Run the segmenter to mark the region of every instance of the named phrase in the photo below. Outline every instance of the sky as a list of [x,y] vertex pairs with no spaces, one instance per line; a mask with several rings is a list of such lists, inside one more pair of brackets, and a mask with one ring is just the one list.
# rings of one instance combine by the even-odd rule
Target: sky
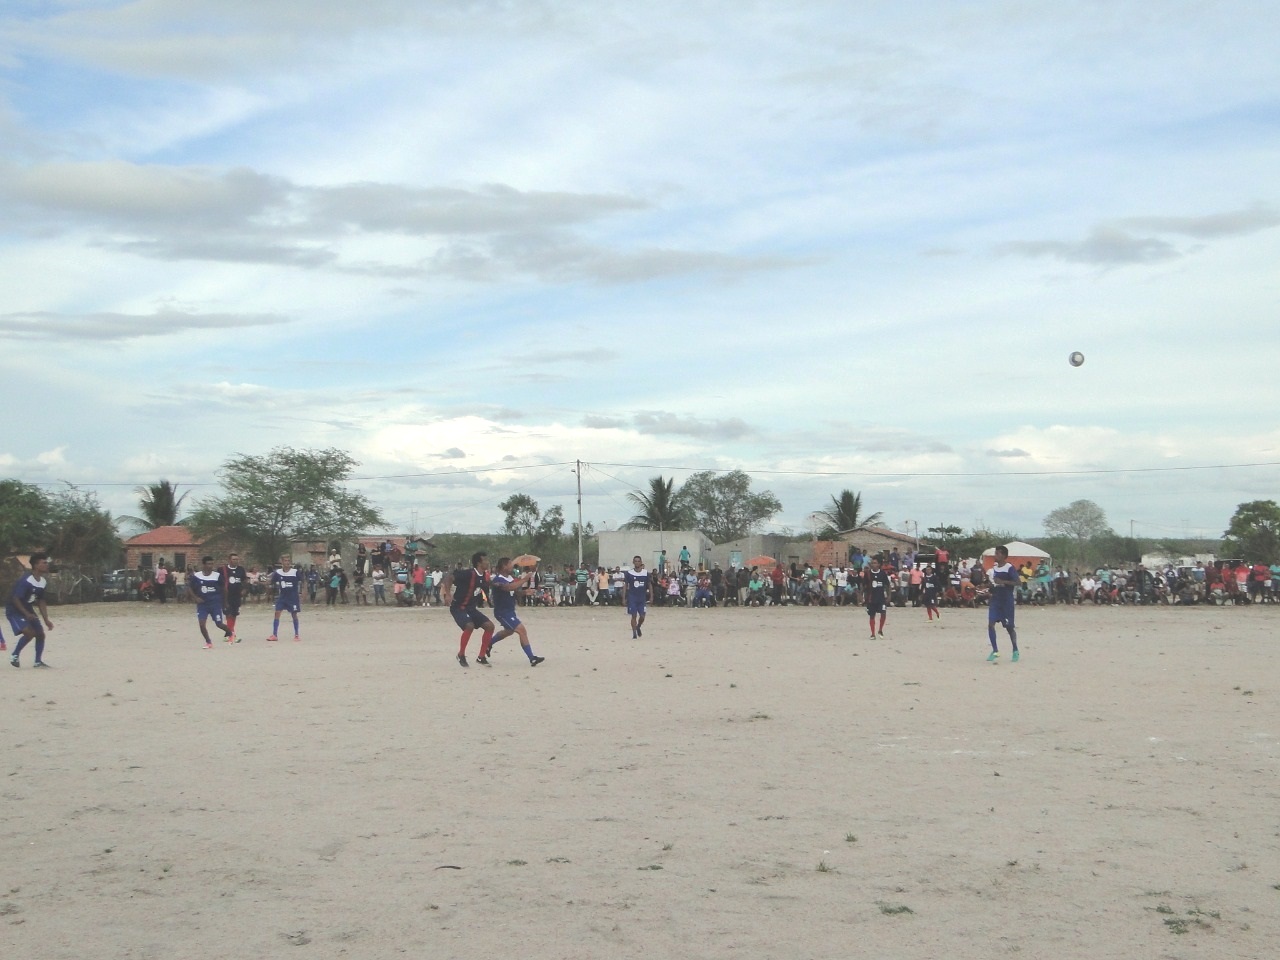
[[497,532],[504,498],[521,492],[576,519],[579,476],[584,521],[613,530],[635,512],[626,495],[654,477],[743,469],[784,504],[765,530],[809,532],[813,513],[846,487],[896,530],[950,524],[1038,536],[1049,511],[1083,497],[1099,503],[1117,532],[1145,537],[1221,536],[1238,502],[1278,497],[1280,378],[1280,23],[1270,2],[1011,2],[601,2],[346,0],[8,0],[0,9],[0,367],[10,406],[0,438],[0,476],[93,489],[114,513],[137,513],[136,486],[167,478],[196,499],[216,495],[222,463],[282,446],[344,449],[360,462],[351,481],[400,532]]

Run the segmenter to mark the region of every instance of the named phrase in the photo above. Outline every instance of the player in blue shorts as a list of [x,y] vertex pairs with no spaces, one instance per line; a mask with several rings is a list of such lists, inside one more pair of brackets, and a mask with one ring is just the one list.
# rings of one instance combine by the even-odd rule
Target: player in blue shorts
[[44,629],[53,630],[53,624],[48,618],[46,601],[44,596],[47,585],[48,559],[47,554],[37,553],[30,556],[31,572],[20,578],[14,586],[6,606],[6,617],[17,642],[10,659],[11,666],[20,667],[19,658],[21,652],[31,640],[35,640],[35,667],[42,668],[49,666],[43,659],[46,634]]
[[514,634],[519,636],[521,646],[531,665],[536,666],[545,661],[544,657],[536,656],[531,649],[526,628],[519,619],[516,612],[516,591],[528,584],[533,574],[527,572],[517,577],[512,575],[512,559],[504,557],[499,559],[491,582],[494,617],[504,628],[489,641],[487,650],[482,650],[477,662],[487,666],[494,644]]
[[278,590],[274,608],[274,614],[272,634],[267,638],[268,642],[277,642],[278,632],[281,611],[290,611],[295,632],[294,642],[300,641],[299,618],[301,588],[305,574],[294,566],[290,555],[282,555],[276,569],[271,573],[271,582]]
[[1019,571],[1008,561],[1008,548],[998,545],[995,549],[995,563],[990,571],[991,589],[988,611],[988,635],[991,646],[991,652],[987,659],[991,662],[998,661],[997,637],[995,625],[1000,622],[1008,632],[1012,648],[1011,660],[1018,663],[1019,655],[1015,625],[1015,593],[1020,581]]
[[223,598],[225,583],[222,571],[213,569],[213,556],[204,556],[201,561],[201,569],[191,573],[187,580],[188,595],[195,602],[199,628],[204,640],[205,649],[211,649],[212,645],[207,628],[207,620],[211,618],[216,626],[223,631],[225,637],[230,638],[232,631],[223,617]]
[[642,636],[642,627],[645,619],[650,590],[650,573],[645,569],[642,557],[637,555],[633,557],[633,569],[624,572],[624,581],[627,609],[630,616],[634,639]]
[[457,660],[460,666],[467,668],[466,649],[472,632],[477,627],[482,629],[481,657],[486,657],[495,631],[494,624],[480,611],[479,606],[487,597],[489,563],[485,552],[479,551],[472,555],[470,569],[457,569],[446,574],[442,584],[442,596],[449,605],[451,614],[462,632]]

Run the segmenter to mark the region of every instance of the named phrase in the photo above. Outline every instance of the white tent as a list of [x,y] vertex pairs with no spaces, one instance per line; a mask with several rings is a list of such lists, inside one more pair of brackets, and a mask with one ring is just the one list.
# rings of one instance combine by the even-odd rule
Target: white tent
[[[1020,541],[1012,541],[1004,545],[1008,551],[1011,558],[1050,559],[1050,554],[1030,544]],[[994,556],[995,548],[993,547],[982,552],[984,557]]]

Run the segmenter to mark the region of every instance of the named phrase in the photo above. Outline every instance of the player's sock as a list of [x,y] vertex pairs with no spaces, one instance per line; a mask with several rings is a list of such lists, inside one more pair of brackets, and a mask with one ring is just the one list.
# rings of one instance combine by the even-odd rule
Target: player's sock
[[45,639],[42,637],[37,637],[35,641],[35,662],[38,664],[43,661],[43,654],[45,643]]
[[17,659],[22,651],[28,644],[30,641],[30,637],[23,635],[19,639],[17,644],[13,652],[11,659]]
[[533,653],[529,644],[522,644],[522,649],[525,654],[531,662],[536,659],[534,653]]
[[482,633],[481,654],[482,658],[487,656],[491,648],[494,633],[492,630],[486,630]]
[[234,634],[237,617],[235,616],[228,616],[226,619],[226,624],[230,629],[230,633]]
[[272,638],[278,636],[279,618],[278,614],[273,620]]
[[875,629],[875,616],[870,614],[869,619],[869,624],[871,636],[874,638],[876,630]]
[[1012,649],[1015,653],[1018,651],[1016,630],[1012,627],[1009,627],[1008,630],[1010,638]]
[[885,624],[886,626],[887,613],[881,613],[879,620],[879,631],[881,635],[883,635]]
[[997,641],[995,627],[995,623],[989,623],[988,630],[989,641],[991,645],[993,652],[997,650]]
[[472,630],[466,630],[461,633],[459,652],[459,656],[465,656]]

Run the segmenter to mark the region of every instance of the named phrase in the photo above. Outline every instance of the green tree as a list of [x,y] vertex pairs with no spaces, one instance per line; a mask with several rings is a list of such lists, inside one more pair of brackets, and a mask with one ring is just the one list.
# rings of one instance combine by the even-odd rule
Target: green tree
[[682,486],[678,495],[692,513],[695,526],[717,544],[742,538],[755,532],[770,518],[782,509],[781,503],[771,491],[751,492],[751,478],[740,469],[718,476],[714,471],[703,471],[691,475]]
[[627,497],[640,511],[623,525],[623,529],[648,530],[681,530],[693,524],[693,516],[683,498],[674,490],[674,478],[664,478],[660,475],[649,479],[649,487],[646,492],[634,491],[628,493]]
[[883,513],[877,512],[864,516],[861,495],[845,488],[838,496],[832,496],[830,504],[824,509],[817,511],[815,515],[825,522],[825,527],[818,534],[819,539],[829,538],[839,533],[875,523],[882,519]]
[[220,538],[245,545],[260,563],[270,563],[287,551],[294,540],[349,540],[358,533],[386,526],[382,515],[362,495],[348,492],[343,485],[358,464],[347,452],[336,449],[298,450],[284,445],[263,456],[239,455],[225,462],[220,472],[225,496],[199,501],[187,522],[200,537]]
[[531,552],[538,553],[563,535],[565,519],[561,505],[553,505],[544,514],[535,500],[526,494],[519,493],[511,495],[498,506],[505,513],[503,530],[509,535],[523,539]]
[[139,495],[139,506],[142,516],[123,516],[118,519],[134,524],[143,530],[151,530],[159,527],[178,525],[184,523],[179,516],[183,504],[189,495],[189,491],[177,497],[177,487],[164,478],[157,483],[139,486],[134,489]]
[[964,535],[963,527],[943,524],[937,526],[929,527],[926,531],[929,542],[949,550],[953,549],[953,542]]
[[66,489],[55,494],[50,499],[50,513],[47,549],[54,559],[62,562],[100,568],[113,568],[120,562],[122,545],[110,512],[101,506],[95,493],[68,484]]
[[1280,508],[1274,500],[1259,500],[1239,504],[1224,535],[1223,550],[1229,558],[1242,558],[1250,562],[1276,563],[1280,556]]
[[34,551],[46,546],[49,529],[49,518],[51,510],[49,499],[38,487],[13,479],[0,480],[0,556],[7,556],[14,553]]
[[1112,534],[1104,512],[1095,502],[1085,499],[1079,499],[1064,507],[1057,508],[1046,516],[1042,521],[1047,534],[1069,538],[1074,542],[1075,554],[1078,559],[1084,559],[1087,553],[1086,546],[1091,538]]

